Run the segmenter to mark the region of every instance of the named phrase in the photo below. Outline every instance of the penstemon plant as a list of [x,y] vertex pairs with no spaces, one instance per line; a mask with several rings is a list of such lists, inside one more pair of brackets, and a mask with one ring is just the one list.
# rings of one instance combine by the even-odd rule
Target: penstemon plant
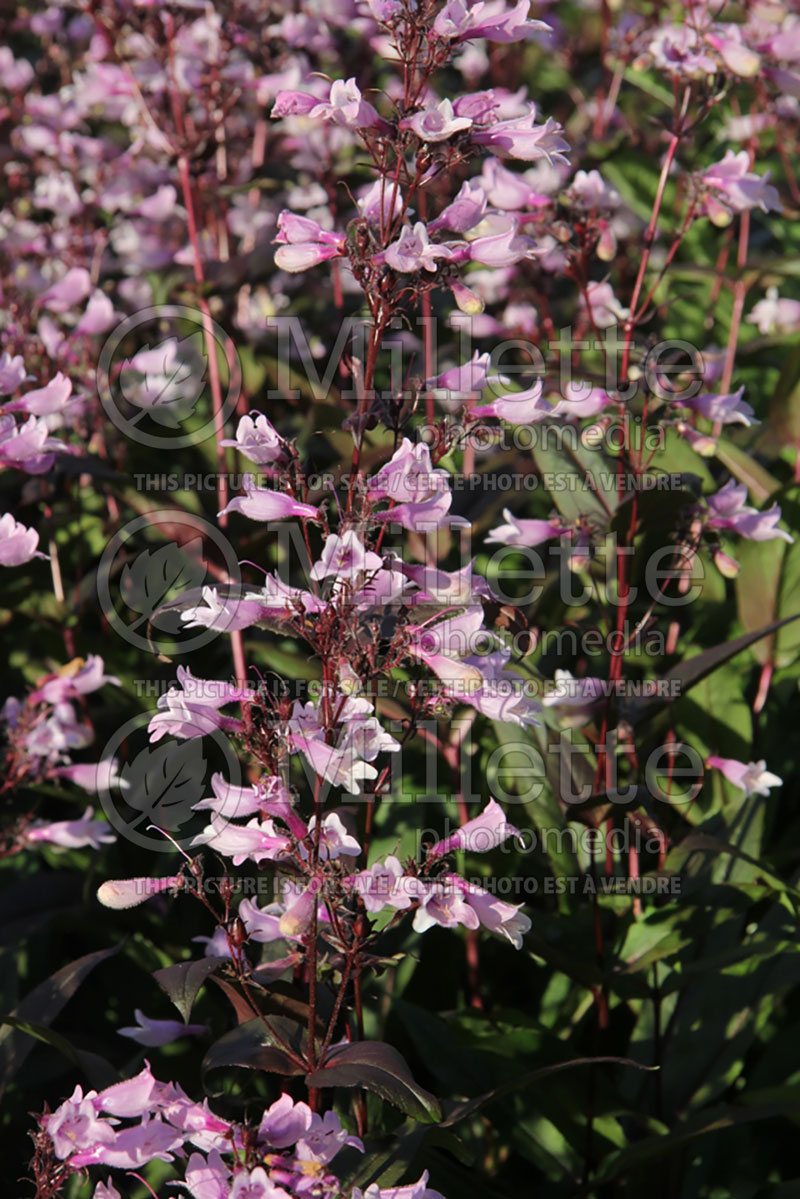
[[[326,0],[318,5],[90,0],[23,8],[10,19],[0,74],[11,147],[3,160],[0,561],[9,582],[8,658],[20,682],[2,709],[5,761],[0,858],[23,914],[19,966],[28,993],[10,987],[0,1050],[2,1081],[35,1109],[26,1191],[38,1199],[188,1194],[195,1199],[460,1199],[536,1186],[546,1195],[605,1195],[643,1185],[664,1196],[741,1195],[721,1128],[796,1108],[770,1040],[792,1027],[763,1004],[800,983],[789,929],[797,914],[796,852],[773,839],[783,777],[794,768],[780,718],[796,699],[800,455],[796,379],[795,227],[800,18],[778,2],[669,6],[448,0]],[[35,870],[53,890],[54,928],[74,903],[103,942],[35,984],[27,946],[43,919],[29,888]],[[99,1034],[75,1043],[51,1027],[78,987],[136,1054],[118,1068]],[[17,1070],[37,1039],[64,1067],[26,1089]],[[682,1157],[687,1139],[718,1134],[711,1165]],[[75,788],[97,798],[80,817],[61,819]],[[776,1136],[781,1162],[757,1181],[782,1183],[792,1144]],[[170,999],[181,1020],[145,1014]]]

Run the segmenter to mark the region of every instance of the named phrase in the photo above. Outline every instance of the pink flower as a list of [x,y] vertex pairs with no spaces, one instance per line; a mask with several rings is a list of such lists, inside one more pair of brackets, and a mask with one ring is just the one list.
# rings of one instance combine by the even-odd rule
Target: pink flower
[[29,377],[26,373],[22,356],[18,355],[12,357],[8,352],[3,352],[0,356],[0,394],[11,394]]
[[101,289],[96,289],[89,299],[85,311],[76,328],[76,333],[80,334],[93,335],[104,333],[110,329],[118,319],[118,315],[113,306],[111,299]]
[[620,206],[621,200],[619,193],[607,184],[597,170],[586,171],[578,170],[575,175],[570,185],[567,193],[571,204],[584,210],[603,209],[613,209]]
[[450,392],[453,398],[460,397],[465,398],[473,394],[479,394],[489,385],[494,385],[504,381],[501,376],[490,376],[490,353],[480,353],[476,350],[471,360],[459,367],[451,369],[434,378],[425,381],[425,386],[436,391]]
[[588,284],[585,297],[581,295],[580,300],[581,308],[589,310],[594,324],[601,328],[608,328],[627,318],[629,314],[628,310],[622,306],[616,298],[610,284],[606,281],[595,281]]
[[378,570],[383,566],[383,559],[378,555],[366,550],[354,530],[347,530],[341,536],[332,533],[327,537],[321,557],[313,566],[310,573],[312,579],[319,580],[332,576],[352,583],[360,575]]
[[251,520],[268,521],[297,517],[319,521],[319,510],[313,506],[299,501],[289,495],[266,488],[257,487],[252,475],[244,475],[243,482],[245,496],[235,497],[218,515],[232,512],[240,512]]
[[443,99],[438,105],[423,110],[400,121],[400,127],[411,129],[423,142],[436,143],[447,140],[456,134],[470,128],[473,122],[468,116],[455,117],[452,102],[448,99]]
[[447,472],[433,469],[429,446],[424,442],[412,443],[408,438],[404,438],[388,463],[381,467],[377,474],[368,480],[368,495],[374,499],[390,499],[400,502],[415,501],[428,498],[434,493],[449,485]]
[[259,1166],[251,1171],[244,1170],[236,1174],[230,1194],[230,1199],[292,1199],[291,1195],[284,1189],[274,1184],[268,1176],[264,1168]]
[[761,300],[755,305],[747,318],[748,322],[756,324],[760,332],[765,335],[778,333],[783,334],[793,332],[800,328],[800,301],[787,298],[779,298],[777,289],[773,287],[767,290],[766,298]]
[[752,407],[742,400],[744,389],[743,385],[737,392],[723,395],[708,394],[700,395],[684,400],[677,401],[680,405],[696,412],[705,419],[723,424],[740,423],[748,427],[759,422],[755,419]]
[[166,734],[181,739],[189,739],[211,734],[217,729],[233,732],[238,732],[242,725],[239,719],[225,716],[219,710],[219,705],[209,702],[187,700],[184,695],[173,687],[166,695],[159,697],[158,704],[161,709],[151,719],[148,726],[150,743],[156,743]]
[[398,240],[390,245],[383,253],[383,260],[394,270],[400,273],[410,273],[423,269],[430,272],[436,271],[438,262],[452,257],[452,251],[444,246],[434,244],[430,242],[425,224],[418,221],[412,228],[405,225]]
[[717,529],[728,529],[736,532],[747,539],[758,541],[764,541],[781,538],[791,544],[795,540],[789,533],[776,527],[782,512],[777,504],[762,512],[746,505],[747,489],[746,484],[736,485],[732,478],[727,484],[708,500],[710,516],[707,526]]
[[57,704],[80,695],[85,695],[93,692],[107,684],[120,685],[120,680],[115,676],[107,676],[104,672],[104,661],[100,655],[90,654],[85,661],[81,659],[75,659],[57,675],[49,679],[33,693],[33,698],[52,704]]
[[399,525],[407,530],[421,532],[432,532],[444,526],[457,526],[463,528],[469,528],[469,522],[459,517],[449,515],[453,495],[449,490],[439,492],[426,500],[406,502],[386,511],[375,514],[377,519],[384,520],[390,523]]
[[607,392],[600,388],[586,386],[571,382],[564,387],[563,397],[553,407],[550,414],[554,417],[565,417],[580,418],[596,416],[613,402]]
[[184,1137],[168,1124],[157,1118],[144,1120],[140,1124],[117,1132],[113,1142],[98,1144],[93,1148],[77,1154],[71,1159],[74,1166],[98,1164],[124,1169],[135,1169],[155,1159],[168,1162],[173,1160],[174,1152],[182,1147]]
[[460,827],[454,834],[430,847],[429,857],[437,856],[457,850],[463,850],[471,852],[487,852],[497,847],[510,837],[519,835],[519,830],[507,821],[505,814],[495,800],[492,798],[480,814]]
[[508,8],[503,0],[488,0],[467,6],[463,0],[449,0],[434,22],[434,31],[442,37],[447,37],[456,42],[482,38],[495,43],[507,44],[528,39],[537,34],[551,31],[551,26],[542,21],[527,19],[531,0],[520,0],[514,7]]
[[361,791],[361,782],[378,778],[378,771],[371,764],[358,758],[355,747],[346,745],[339,748],[331,746],[315,737],[300,733],[290,735],[289,741],[293,749],[302,753],[316,774],[325,779],[333,786],[344,787],[349,794],[358,795]]
[[21,399],[6,405],[6,411],[23,411],[36,416],[46,416],[61,412],[68,403],[72,392],[72,381],[59,372],[46,386],[26,392]]
[[284,906],[279,903],[273,903],[262,909],[253,901],[243,897],[238,910],[238,915],[245,927],[249,940],[261,943],[271,943],[284,937],[280,929],[280,920],[284,912]]
[[461,892],[466,902],[475,914],[480,924],[491,932],[508,940],[518,950],[522,948],[522,938],[531,926],[531,920],[521,910],[521,905],[510,905],[478,887],[471,885],[454,874],[444,876],[448,883]]
[[228,1181],[231,1172],[223,1162],[217,1150],[212,1150],[207,1161],[198,1153],[193,1153],[188,1160],[185,1172],[185,1185],[193,1199],[229,1199],[230,1192]]
[[147,1047],[160,1047],[171,1043],[184,1036],[202,1035],[207,1032],[205,1025],[195,1024],[185,1024],[181,1021],[171,1020],[157,1020],[149,1018],[139,1009],[135,1009],[134,1015],[137,1023],[135,1026],[124,1027],[117,1030],[120,1035],[135,1041]]
[[424,893],[424,884],[418,879],[405,876],[401,863],[394,855],[388,855],[383,863],[376,863],[369,869],[363,870],[348,880],[353,888],[361,898],[367,911],[376,914],[388,906],[401,911],[410,907],[415,898],[420,898]]
[[277,92],[271,113],[273,119],[295,115],[304,116],[309,114],[318,104],[317,97],[305,92],[294,90],[281,90]]
[[569,145],[561,135],[563,131],[561,125],[549,116],[541,126],[535,124],[535,113],[532,109],[526,116],[498,122],[486,129],[472,131],[473,143],[484,146],[491,152],[500,156],[508,156],[526,161],[544,159],[551,164],[559,162],[568,163],[564,153],[570,149]]
[[[190,607],[181,612],[181,620],[187,628],[198,627],[205,627],[226,632],[232,632],[252,626],[270,612],[261,599],[251,595],[238,598],[222,600],[216,587],[205,587],[201,589],[202,604]],[[285,602],[278,611],[282,614],[286,609]]]
[[256,419],[251,415],[243,416],[238,422],[235,439],[226,439],[220,442],[221,445],[234,447],[251,461],[261,465],[273,462],[280,458],[283,452],[281,439],[264,414],[256,413]]
[[47,558],[47,556],[38,550],[39,534],[35,529],[27,527],[16,521],[12,513],[4,513],[0,519],[0,565],[9,567],[18,566],[30,561],[34,558]]
[[41,298],[42,305],[51,311],[59,313],[66,312],[75,307],[89,296],[92,290],[91,278],[88,271],[84,268],[72,268],[55,284],[48,289]]
[[129,788],[130,784],[128,780],[120,777],[118,764],[114,759],[102,761],[98,763],[79,763],[56,767],[55,774],[61,778],[66,778],[88,792],[95,794],[101,791],[108,791],[113,785],[123,790]]
[[510,659],[510,651],[502,649],[493,653],[465,657],[464,662],[466,666],[477,668],[481,674],[481,684],[477,687],[471,687],[466,694],[460,695],[455,689],[447,688],[446,693],[452,698],[467,703],[489,719],[501,723],[513,723],[522,727],[540,723],[541,704],[527,693],[524,680],[506,668]]
[[98,1182],[94,1191],[92,1199],[122,1199],[120,1193],[113,1184],[111,1177],[109,1177],[106,1183]]
[[511,171],[492,158],[488,158],[483,163],[480,183],[486,193],[488,201],[496,208],[507,211],[539,208],[550,203],[550,198],[536,191],[524,176]]
[[319,903],[320,880],[314,877],[309,884],[296,895],[292,901],[288,903],[279,923],[280,932],[283,937],[296,938],[307,931],[312,923],[314,912]]
[[416,1183],[403,1186],[384,1188],[379,1188],[377,1184],[371,1184],[364,1193],[357,1187],[353,1189],[351,1199],[443,1199],[442,1195],[428,1186],[429,1173],[427,1169]]
[[764,760],[747,764],[734,759],[727,759],[712,755],[706,761],[706,768],[716,768],[736,787],[744,791],[747,798],[753,794],[768,796],[771,787],[782,786],[782,779],[768,771]]
[[530,238],[519,234],[516,219],[510,216],[489,217],[480,228],[486,227],[489,232],[470,241],[468,248],[468,256],[470,260],[489,267],[498,268],[509,267],[526,258],[532,257],[537,251],[535,245]]
[[761,176],[750,171],[750,158],[747,151],[735,152],[729,149],[722,160],[703,171],[700,178],[708,190],[704,200],[704,210],[715,225],[722,226],[729,224],[734,214],[758,208],[765,212],[781,209],[780,198],[775,188],[768,184],[769,172]]
[[[338,814],[333,811],[323,816],[321,825],[319,843],[319,859],[323,861],[334,860],[342,856],[358,856],[361,852],[361,847],[357,839],[349,833]],[[313,833],[316,826],[316,819],[313,815],[308,824],[308,831],[309,839],[313,842]],[[308,851],[305,846],[300,845],[300,855],[307,860],[308,856]]]
[[548,684],[542,699],[543,706],[554,708],[560,719],[559,723],[564,727],[580,727],[587,723],[602,701],[605,695],[604,679],[593,677],[574,678],[569,671],[556,669],[553,682]]
[[192,845],[207,846],[223,856],[231,857],[234,866],[238,866],[249,859],[257,863],[266,860],[277,860],[291,848],[291,841],[288,837],[278,834],[271,819],[260,821],[256,816],[244,826],[229,823],[226,819],[214,813],[210,822],[200,834],[193,838]]
[[344,236],[324,229],[315,221],[297,215],[285,209],[279,214],[278,221],[279,234],[275,241],[280,245],[275,254],[275,263],[281,269],[291,273],[296,273],[307,269],[329,259],[342,256],[345,252],[346,240]]
[[328,100],[317,104],[307,113],[311,118],[318,117],[336,124],[355,129],[365,129],[380,123],[381,119],[373,106],[364,100],[354,77],[345,81],[337,80],[332,83]]
[[31,474],[39,474],[47,471],[52,467],[56,451],[66,451],[66,445],[58,439],[50,437],[49,429],[45,419],[31,415],[25,423],[18,427],[11,413],[0,415],[0,463],[19,468]]
[[206,798],[193,805],[194,811],[210,810],[227,820],[235,818],[245,818],[263,810],[263,801],[260,789],[254,786],[246,787],[235,786],[227,782],[219,772],[215,772],[210,779],[214,798]]
[[470,418],[498,417],[511,424],[521,426],[535,423],[552,415],[554,410],[542,399],[543,385],[541,379],[537,379],[533,386],[526,390],[498,397],[489,404],[470,409],[468,414]]
[[454,200],[428,225],[429,231],[434,232],[443,229],[461,233],[471,229],[483,219],[487,205],[487,196],[480,184],[465,180]]
[[289,273],[298,273],[309,269],[335,257],[341,257],[344,252],[344,240],[336,243],[295,243],[280,246],[275,253],[274,260],[277,267]]
[[264,1113],[258,1131],[258,1142],[276,1149],[284,1149],[295,1144],[311,1125],[312,1119],[311,1109],[303,1101],[295,1102],[285,1091]]
[[142,1117],[159,1104],[165,1085],[156,1081],[147,1061],[144,1068],[134,1077],[112,1085],[99,1093],[93,1101],[97,1110],[123,1117]]
[[425,884],[425,893],[414,915],[413,928],[415,932],[422,933],[436,925],[447,928],[453,928],[462,925],[470,929],[477,929],[481,923],[476,911],[465,899],[460,889],[447,882],[434,882]]
[[41,821],[34,822],[25,832],[25,841],[32,844],[43,843],[51,844],[64,848],[79,848],[87,846],[98,849],[104,844],[114,843],[117,839],[105,821],[92,819],[94,809],[90,806],[86,808],[82,818],[74,820],[49,823]]
[[329,1110],[321,1116],[314,1112],[308,1126],[297,1143],[296,1154],[299,1161],[327,1164],[346,1146],[354,1147],[363,1153],[363,1144],[359,1138],[348,1133],[335,1112]]
[[81,1086],[76,1086],[72,1096],[61,1104],[53,1113],[44,1117],[42,1123],[52,1141],[56,1157],[63,1161],[78,1152],[113,1143],[115,1136],[114,1129],[109,1122],[98,1117],[93,1101],[96,1092],[91,1091],[84,1097]]
[[520,546],[533,547],[553,538],[559,537],[568,532],[567,527],[557,521],[549,521],[537,519],[525,519],[517,518],[506,507],[503,512],[506,523],[491,530],[486,539],[486,544],[502,544],[512,546]]
[[179,876],[169,876],[160,878],[140,877],[124,880],[108,880],[100,886],[97,892],[97,898],[104,906],[117,910],[121,910],[136,906],[162,892],[179,887],[181,881]]

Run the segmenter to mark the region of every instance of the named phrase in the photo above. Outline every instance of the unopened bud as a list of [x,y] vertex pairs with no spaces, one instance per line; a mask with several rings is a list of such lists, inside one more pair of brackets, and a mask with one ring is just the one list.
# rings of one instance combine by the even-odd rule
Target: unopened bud
[[474,316],[479,315],[484,312],[485,305],[483,300],[467,287],[458,281],[454,281],[450,283],[450,287],[459,310],[467,315]]
[[237,916],[232,923],[230,931],[230,938],[233,944],[236,948],[240,948],[248,940],[248,936],[243,921]]
[[721,574],[726,578],[732,579],[737,577],[741,569],[739,563],[724,551],[718,549],[713,552],[713,560],[714,564]]
[[607,222],[598,222],[601,229],[601,234],[596,247],[596,253],[598,258],[602,261],[607,262],[613,260],[617,249],[617,242],[615,234]]

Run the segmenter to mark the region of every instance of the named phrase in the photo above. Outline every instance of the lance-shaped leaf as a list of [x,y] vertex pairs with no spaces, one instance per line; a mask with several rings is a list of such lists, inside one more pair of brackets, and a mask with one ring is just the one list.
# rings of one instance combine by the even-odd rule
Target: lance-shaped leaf
[[780,482],[745,451],[731,442],[719,441],[717,446],[716,457],[734,476],[739,483],[744,483],[756,503],[762,505],[780,486]]
[[286,1076],[302,1075],[305,1071],[305,1034],[298,1024],[284,1017],[275,1016],[265,1020],[253,1019],[228,1032],[211,1046],[204,1058],[202,1067],[206,1088],[210,1094],[219,1094],[208,1087],[207,1077],[210,1072],[219,1069],[234,1067],[265,1071]]
[[720,666],[758,641],[800,618],[798,614],[782,620],[771,622],[753,633],[748,633],[705,651],[677,665],[665,675],[662,681],[668,685],[657,689],[659,693],[641,698],[620,705],[622,715],[632,726],[646,718],[650,718],[668,704],[676,691],[681,695]]
[[0,1025],[5,1025],[53,1047],[59,1052],[73,1065],[82,1070],[90,1086],[99,1090],[118,1082],[119,1078],[113,1066],[102,1056],[91,1052],[75,1048],[66,1037],[44,1026],[9,1015],[0,1015]]
[[329,1053],[323,1066],[305,1077],[308,1086],[313,1088],[360,1087],[377,1094],[419,1121],[429,1123],[441,1120],[441,1108],[438,1100],[415,1082],[407,1064],[398,1051],[386,1043],[374,1041],[364,1041],[334,1048]]
[[[800,614],[800,541],[788,546],[781,538],[764,542],[748,541],[737,547],[736,556],[742,568],[735,582],[739,617],[745,632],[761,627],[765,618],[780,620]],[[753,655],[762,666],[768,664],[778,668],[786,667],[794,660],[800,647],[800,629],[795,625],[757,643],[752,648]],[[800,493],[797,488],[790,488],[779,497],[784,517],[790,527],[795,526],[800,515]]]
[[209,976],[220,966],[228,962],[227,958],[210,956],[198,960],[183,962],[154,971],[153,977],[167,994],[182,1016],[184,1023],[188,1023],[193,1005],[199,991]]
[[[68,964],[36,987],[21,1001],[11,1015],[18,1021],[41,1028],[47,1028],[56,1018],[84,980],[95,967],[118,951],[118,945],[110,949],[98,951],[84,956]],[[13,1031],[8,1027],[0,1037],[0,1090],[4,1089],[27,1057],[36,1042],[19,1028]]]
[[618,505],[618,489],[615,463],[600,451],[579,444],[575,448],[564,443],[560,448],[551,448],[543,437],[543,444],[535,446],[533,456],[537,471],[546,484],[550,477],[558,481],[551,494],[553,501],[561,514],[569,521],[591,516],[603,526],[610,522]]

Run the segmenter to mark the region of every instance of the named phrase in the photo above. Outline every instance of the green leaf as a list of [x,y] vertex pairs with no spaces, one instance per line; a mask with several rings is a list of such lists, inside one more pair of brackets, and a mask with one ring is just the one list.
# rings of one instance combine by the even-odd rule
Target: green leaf
[[592,517],[604,528],[613,517],[618,501],[615,464],[599,450],[579,445],[573,448],[564,444],[559,448],[550,448],[546,432],[539,445],[535,446],[532,452],[537,471],[546,486],[550,480],[553,485],[547,488],[556,507],[567,520],[576,520],[580,517]]
[[780,481],[773,476],[745,451],[732,443],[719,440],[717,444],[716,457],[735,477],[739,483],[745,483],[754,501],[761,505],[781,486]]
[[199,991],[209,976],[220,966],[228,962],[227,958],[209,956],[199,960],[183,962],[155,971],[153,977],[167,994],[182,1016],[184,1023],[188,1023],[193,1005]]
[[665,694],[658,694],[637,699],[630,703],[621,705],[624,718],[633,725],[654,715],[670,702],[673,689],[671,685],[677,683],[679,694],[683,694],[717,668],[761,639],[796,620],[799,616],[791,616],[783,620],[774,621],[753,632],[746,634],[705,651],[677,665],[665,675],[662,681],[668,684],[664,689]]
[[436,1098],[415,1082],[405,1061],[395,1048],[385,1043],[374,1041],[363,1041],[331,1049],[321,1068],[307,1075],[307,1085],[314,1088],[349,1087],[360,1087],[376,1093],[419,1121],[427,1123],[440,1121],[441,1117],[441,1106]]

